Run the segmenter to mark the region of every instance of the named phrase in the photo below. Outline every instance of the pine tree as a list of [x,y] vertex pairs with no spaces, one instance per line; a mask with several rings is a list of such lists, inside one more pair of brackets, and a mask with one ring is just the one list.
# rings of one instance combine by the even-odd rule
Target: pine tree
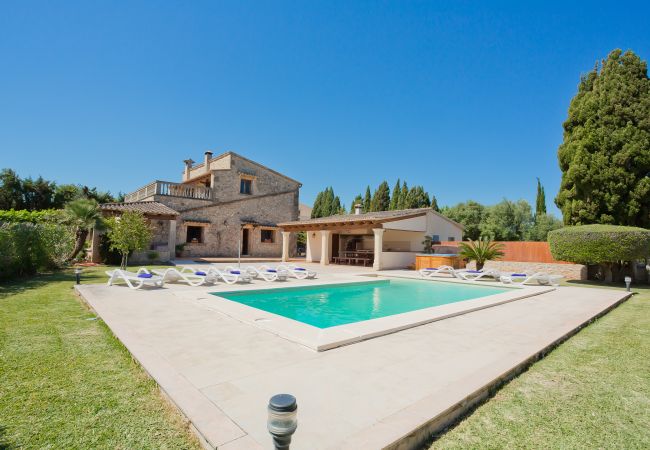
[[371,210],[371,200],[372,202],[370,188],[368,185],[367,187],[363,203],[363,211],[364,213],[372,211]]
[[544,187],[542,186],[539,178],[537,178],[537,187],[536,204],[536,208],[535,217],[546,214],[546,204]]
[[562,211],[565,225],[598,223],[624,225],[650,228],[650,102],[650,81],[647,70],[647,64],[631,51],[623,53],[616,49],[589,73],[581,78],[576,96],[572,99],[564,127],[564,139],[558,150],[558,161],[563,174],[560,189],[555,201]]
[[318,193],[312,209],[311,217],[314,218],[327,217],[332,215],[344,213],[343,207],[338,196],[336,196],[332,187],[329,187]]
[[323,217],[322,214],[322,203],[323,193],[322,191],[317,194],[317,195],[312,208],[311,214],[311,218],[316,218]]
[[371,211],[387,211],[390,206],[390,189],[388,183],[384,180],[378,187],[373,196],[371,202]]
[[400,179],[398,179],[393,189],[391,198],[390,203],[390,210],[395,210],[399,209],[400,199],[401,190]]

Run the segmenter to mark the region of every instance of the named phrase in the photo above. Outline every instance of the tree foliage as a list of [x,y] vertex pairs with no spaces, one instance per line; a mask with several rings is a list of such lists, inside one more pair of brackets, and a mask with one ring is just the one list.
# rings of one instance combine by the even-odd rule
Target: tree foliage
[[100,203],[116,201],[109,192],[102,192],[86,186],[69,184],[57,185],[54,181],[49,181],[40,176],[35,179],[29,178],[21,179],[12,169],[3,169],[0,173],[0,210],[25,210],[34,211],[48,209],[61,209],[68,203],[79,198],[93,199]]
[[536,201],[535,218],[539,215],[545,215],[547,210],[546,207],[545,191],[543,187],[539,178],[537,178],[537,188]]
[[117,217],[112,217],[107,220],[108,229],[107,236],[110,242],[110,249],[117,251],[122,255],[121,268],[126,268],[129,254],[134,251],[143,250],[148,246],[152,239],[153,233],[148,222],[142,213],[134,211],[128,211]]
[[318,193],[311,212],[311,218],[317,218],[330,216],[332,215],[344,213],[344,209],[340,201],[339,197],[335,195],[332,187],[329,187]]
[[367,186],[366,191],[364,196],[362,212],[366,213],[371,211],[372,203],[372,199],[371,195],[370,186]]
[[598,223],[650,227],[650,82],[647,71],[647,64],[631,51],[614,50],[589,73],[581,77],[576,96],[572,99],[564,127],[564,139],[558,150],[558,159],[562,174],[561,186],[555,202],[562,211],[565,225],[574,225]]
[[74,259],[83,248],[90,231],[96,229],[100,231],[105,228],[101,210],[98,204],[95,200],[81,198],[71,202],[66,205],[65,212],[66,221],[75,228],[75,245],[72,251],[68,257],[68,261]]
[[463,225],[464,227],[464,237],[471,240],[476,240],[480,238],[481,234],[481,225],[486,215],[486,207],[478,202],[471,200],[463,203],[460,203],[452,207],[446,207],[441,210],[441,213],[447,217]]
[[390,210],[398,210],[399,208],[400,203],[401,187],[400,179],[398,179],[395,184],[393,189],[390,201]]
[[375,191],[371,201],[370,210],[373,211],[385,211],[389,210],[390,206],[390,189],[388,183],[384,180],[378,187]]

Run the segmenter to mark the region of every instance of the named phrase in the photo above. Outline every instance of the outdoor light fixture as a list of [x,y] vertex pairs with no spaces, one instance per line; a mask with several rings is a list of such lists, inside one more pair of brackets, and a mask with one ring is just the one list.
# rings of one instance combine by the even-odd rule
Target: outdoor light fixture
[[82,271],[83,270],[79,267],[76,267],[74,270],[74,272],[76,280],[76,284],[79,285],[80,283],[80,278]]
[[276,394],[269,400],[268,409],[268,430],[273,437],[275,450],[289,450],[292,435],[297,430],[297,405],[295,397],[289,394]]
[[626,289],[629,293],[630,289],[631,281],[632,281],[631,277],[627,276],[624,279],[626,285]]

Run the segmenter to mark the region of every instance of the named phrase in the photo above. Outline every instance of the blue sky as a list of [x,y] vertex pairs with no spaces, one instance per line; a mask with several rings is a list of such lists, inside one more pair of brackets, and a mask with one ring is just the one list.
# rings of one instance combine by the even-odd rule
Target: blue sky
[[11,167],[23,175],[86,184],[106,190],[129,192],[154,179],[179,181],[183,158],[201,159],[204,151],[235,151],[302,181],[301,200],[310,204],[318,191],[331,184],[348,207],[355,194],[386,179],[392,187],[398,177],[426,187],[444,206],[471,199],[490,204],[506,198],[534,201],[536,176],[543,180],[550,209],[561,180],[555,153],[562,138],[562,122],[581,75],[614,48],[632,49],[646,59],[650,56],[649,5],[644,3],[610,2],[426,2],[306,1],[286,2],[139,2],[49,2],[2,2],[0,30],[0,167]]

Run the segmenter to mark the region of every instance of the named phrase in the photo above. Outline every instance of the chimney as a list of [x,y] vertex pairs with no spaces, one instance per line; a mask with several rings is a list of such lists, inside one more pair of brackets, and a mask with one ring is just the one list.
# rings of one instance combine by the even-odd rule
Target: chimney
[[213,153],[209,150],[204,153],[204,167],[206,172],[210,172],[209,161],[211,158]]
[[185,160],[184,161],[185,166],[184,175],[184,181],[188,180],[190,177],[190,173],[192,166],[194,162],[192,159],[187,159]]
[[355,215],[359,215],[361,214],[362,206],[361,204],[355,204],[354,207],[354,213]]

